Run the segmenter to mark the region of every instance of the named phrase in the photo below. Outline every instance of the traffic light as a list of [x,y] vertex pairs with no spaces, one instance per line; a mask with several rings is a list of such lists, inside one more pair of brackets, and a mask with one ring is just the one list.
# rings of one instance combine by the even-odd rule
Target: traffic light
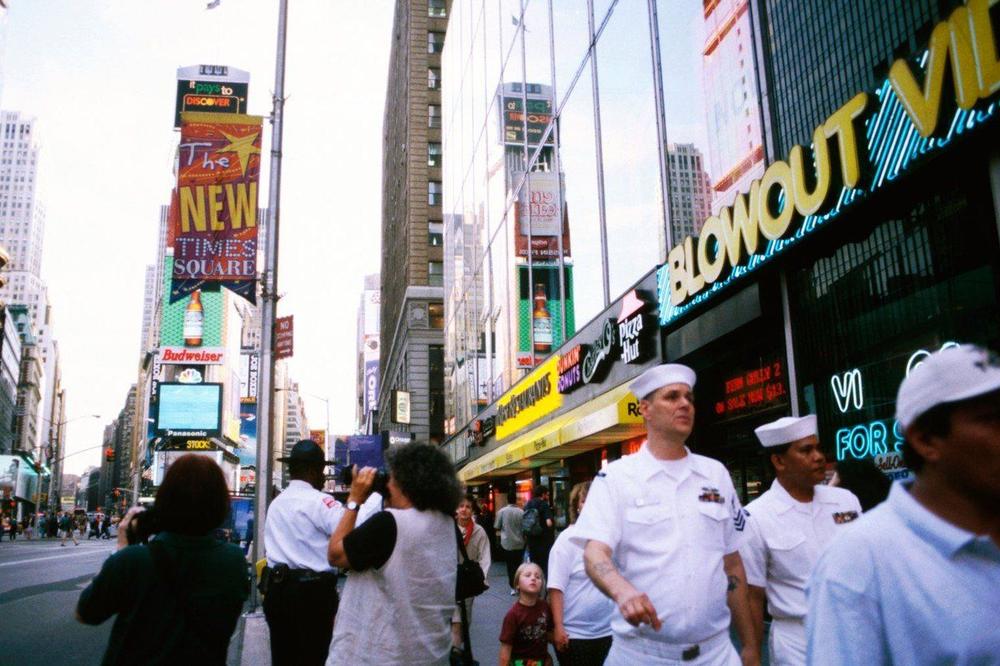
[[115,454],[114,450],[110,447],[104,450],[106,462],[114,462],[115,458]]

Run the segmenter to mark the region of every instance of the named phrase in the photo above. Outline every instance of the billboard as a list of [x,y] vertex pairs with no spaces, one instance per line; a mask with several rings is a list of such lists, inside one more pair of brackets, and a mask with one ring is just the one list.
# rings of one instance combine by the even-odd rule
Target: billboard
[[240,406],[240,426],[239,445],[236,452],[241,466],[252,466],[256,464],[257,439],[257,400],[243,400]]
[[158,388],[158,407],[156,419],[157,434],[170,436],[207,437],[221,435],[222,404],[222,384],[187,384],[162,382]]
[[380,290],[364,290],[363,295],[363,335],[378,337],[380,324]]
[[[530,246],[533,261],[557,261],[562,256],[571,255],[568,217],[566,207],[561,196],[561,175],[547,172],[531,172],[520,190],[514,210],[515,222],[513,226],[516,256],[523,258],[528,257],[529,223],[530,215]],[[515,183],[520,179],[521,172],[516,172],[512,175]],[[562,238],[562,255],[560,251],[560,234]]]
[[[524,141],[525,120],[527,124],[528,144],[533,145],[538,145],[547,127],[552,119],[552,104],[550,99],[527,98],[527,114],[524,113],[524,105],[521,96],[505,95],[502,99],[502,121],[504,144],[521,145]],[[555,134],[550,134],[545,145],[551,145]]]
[[258,116],[233,115],[222,118],[216,115],[201,113],[183,113],[177,186],[178,202],[173,241],[174,256],[170,302],[175,301],[207,285],[226,287],[254,303],[256,292],[258,219],[258,187],[261,151],[262,118]]
[[0,455],[0,498],[10,498],[14,496],[16,486],[18,481],[19,471],[22,461],[20,457],[8,455]]
[[753,47],[748,0],[720,0],[709,6],[707,2],[704,15],[705,41],[703,50],[702,71],[708,147],[708,168],[713,188],[712,209],[714,214],[722,206],[731,204],[737,192],[745,191],[752,180],[764,173],[764,156],[757,86],[757,75],[752,56]]
[[378,468],[385,468],[383,449],[383,435],[351,435],[331,436],[334,449],[332,453],[337,466],[356,465],[360,468],[367,466]]
[[221,292],[203,290],[175,301],[170,301],[171,277],[174,259],[168,256],[165,261],[162,313],[160,332],[160,347],[223,347],[224,343],[222,334],[224,315],[224,300]]
[[365,360],[364,365],[363,407],[363,414],[366,415],[376,408],[378,395],[379,367],[379,362],[377,358],[373,360]]
[[177,92],[176,97],[174,127],[178,129],[181,125],[181,113],[193,111],[216,113],[240,114],[246,111],[249,77],[249,72],[226,66],[214,65],[197,65],[177,69]]
[[326,453],[326,431],[318,429],[309,429],[309,439],[312,441],[324,451],[324,456]]
[[[516,367],[531,368],[563,344],[562,310],[559,298],[559,267],[554,265],[533,265],[530,282],[528,267],[524,265],[517,265],[518,300],[517,307],[518,335],[516,353]],[[567,338],[575,333],[572,266],[563,266],[565,291],[565,329]],[[532,351],[532,332],[534,332],[534,348]]]
[[259,380],[259,356],[256,350],[245,348],[241,350],[239,374],[240,380],[240,396],[241,400],[249,398],[256,399],[257,395]]

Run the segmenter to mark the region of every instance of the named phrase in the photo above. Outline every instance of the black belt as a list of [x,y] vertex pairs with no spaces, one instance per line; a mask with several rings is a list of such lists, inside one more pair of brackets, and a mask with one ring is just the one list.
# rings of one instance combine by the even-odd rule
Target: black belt
[[318,572],[307,569],[291,569],[287,565],[281,564],[274,567],[269,567],[270,571],[270,582],[273,584],[279,584],[286,581],[301,583],[326,582],[337,582],[337,572],[333,571]]

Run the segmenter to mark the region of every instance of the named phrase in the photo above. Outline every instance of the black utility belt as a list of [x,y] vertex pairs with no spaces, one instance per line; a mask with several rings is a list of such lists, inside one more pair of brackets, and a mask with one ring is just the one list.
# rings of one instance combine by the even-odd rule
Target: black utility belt
[[333,571],[318,572],[306,569],[293,569],[283,564],[273,567],[269,567],[269,576],[271,584],[279,584],[286,581],[291,582],[303,583],[318,582],[336,582],[337,578],[337,573]]

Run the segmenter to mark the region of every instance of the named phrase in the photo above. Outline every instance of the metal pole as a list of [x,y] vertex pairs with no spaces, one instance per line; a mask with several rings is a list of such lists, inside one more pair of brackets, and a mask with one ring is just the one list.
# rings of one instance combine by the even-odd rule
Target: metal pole
[[604,182],[599,80],[598,75],[594,11],[593,0],[587,0],[590,43],[590,50],[589,54],[591,67],[595,141],[595,158],[597,170],[597,184],[600,242],[602,263],[602,273],[603,303],[605,308],[610,304],[609,265],[609,259]]
[[[525,35],[523,22],[524,18],[524,0],[522,0],[518,26],[520,32],[521,60],[522,71],[521,76],[522,122],[523,139],[522,143],[523,177],[520,194],[515,199],[515,211],[519,207],[527,213],[527,265],[528,279],[527,292],[529,315],[529,351],[531,362],[529,367],[534,368],[536,364],[535,350],[534,317],[534,295],[533,236],[531,206],[530,171],[529,161],[530,157],[527,119],[528,113]],[[527,205],[521,208],[520,203],[522,195]],[[519,216],[515,216],[515,223],[520,223]]]
[[665,115],[665,103],[662,76],[662,63],[658,24],[658,14],[656,0],[648,0],[648,7],[654,87],[654,98],[655,104],[661,184],[661,200],[664,229],[665,246],[662,250],[662,261],[666,261],[666,257],[673,246],[673,234],[670,208],[671,196],[671,188],[669,174],[668,139]]
[[[265,557],[264,542],[264,530],[271,483],[271,458],[272,450],[274,358],[273,354],[274,328],[277,300],[279,214],[285,63],[285,54],[287,23],[287,0],[279,0],[279,8],[275,81],[273,96],[271,154],[266,236],[266,247],[262,304],[261,362],[262,369],[258,394],[259,405],[258,434],[256,458],[255,511],[255,530],[252,553],[253,564]],[[253,589],[253,606],[257,606],[260,600],[255,584]]]
[[559,282],[560,316],[561,322],[561,340],[563,344],[568,339],[566,326],[565,251],[563,244],[563,236],[565,232],[566,219],[563,183],[559,153],[560,148],[559,125],[561,117],[555,116],[559,106],[558,101],[554,35],[554,16],[552,4],[552,0],[548,0],[548,7],[551,92],[552,98],[552,148],[553,156],[552,163],[557,179],[557,199],[559,207],[559,234],[557,235]]

